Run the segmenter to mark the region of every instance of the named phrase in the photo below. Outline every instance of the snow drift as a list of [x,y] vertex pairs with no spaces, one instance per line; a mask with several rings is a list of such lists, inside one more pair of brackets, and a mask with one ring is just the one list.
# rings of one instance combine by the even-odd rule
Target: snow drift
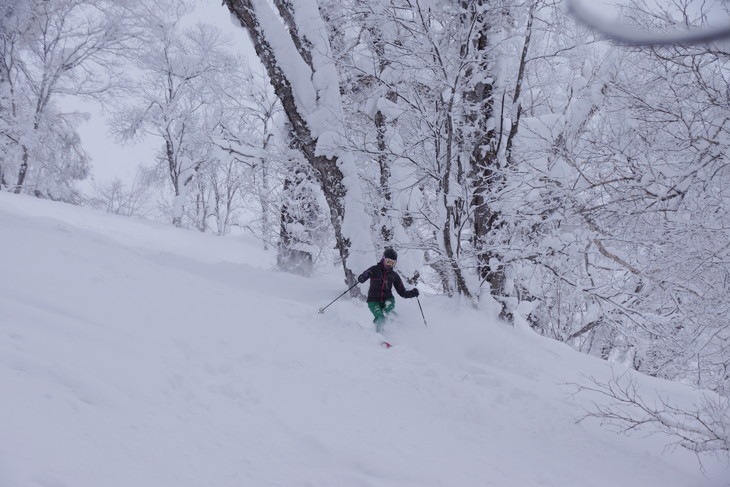
[[[724,460],[706,459],[703,475],[693,454],[680,450],[664,451],[669,439],[661,435],[616,436],[590,421],[575,423],[591,398],[571,395],[566,383],[582,380],[584,374],[607,380],[614,371],[609,364],[523,330],[515,329],[440,296],[421,297],[429,326],[425,328],[415,300],[398,300],[399,321],[385,331],[394,348],[381,348],[364,303],[340,300],[320,316],[316,311],[343,290],[338,273],[307,279],[272,270],[275,257],[244,238],[223,238],[0,192],[0,385],[0,487],[135,487],[236,486],[398,487],[651,486],[678,487],[726,485],[730,472]],[[679,384],[639,377],[642,390],[686,401],[695,400],[696,392]]]

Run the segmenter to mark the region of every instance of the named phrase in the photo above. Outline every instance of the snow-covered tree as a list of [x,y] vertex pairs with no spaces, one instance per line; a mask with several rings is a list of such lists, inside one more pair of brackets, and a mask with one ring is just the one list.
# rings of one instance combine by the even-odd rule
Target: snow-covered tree
[[213,149],[209,143],[210,138],[204,112],[217,97],[213,91],[216,86],[215,79],[239,68],[234,58],[227,49],[227,41],[217,28],[202,24],[186,29],[180,27],[180,20],[189,10],[190,4],[176,1],[167,3],[165,9],[150,5],[145,19],[145,35],[143,44],[135,57],[135,64],[140,73],[140,85],[132,94],[135,104],[118,107],[114,128],[124,141],[143,135],[157,137],[163,144],[158,156],[158,163],[166,167],[174,196],[172,207],[172,220],[175,225],[181,226],[186,202],[193,181],[199,171],[214,159]]
[[354,282],[355,273],[353,269],[363,268],[370,261],[364,253],[352,253],[353,249],[370,251],[369,234],[362,231],[370,226],[362,224],[369,218],[361,206],[360,185],[353,156],[345,147],[342,125],[344,120],[338,70],[332,58],[332,51],[327,28],[316,2],[305,0],[275,0],[272,5],[263,0],[227,0],[223,1],[248,33],[290,124],[292,139],[313,169],[319,185],[326,199],[346,282]]
[[216,194],[218,221],[230,221],[232,207],[248,207],[257,217],[247,224],[247,228],[260,238],[266,248],[275,241],[276,225],[278,210],[278,190],[282,183],[282,161],[286,152],[288,133],[279,121],[280,105],[263,77],[246,68],[233,75],[218,78],[216,109],[210,118],[212,144],[218,148],[218,169],[213,171],[218,179]]
[[[722,179],[726,171],[727,103],[726,53],[716,46],[678,46],[647,49],[616,48],[580,31],[550,6],[535,9],[536,20],[555,29],[538,33],[526,63],[524,105],[520,131],[512,148],[514,163],[508,169],[498,205],[503,224],[488,237],[499,248],[515,293],[537,330],[586,352],[612,360],[625,362],[644,373],[688,381],[725,394],[728,377],[727,252],[728,204]],[[686,19],[703,19],[698,4],[684,3]],[[668,11],[648,18],[647,23],[675,17],[682,12]],[[633,17],[639,22],[641,11]]]
[[376,2],[346,4],[332,17],[337,19],[329,34],[345,47],[334,56],[346,78],[343,88],[348,103],[350,143],[364,164],[361,173],[366,183],[370,211],[376,223],[374,239],[387,245],[388,241],[422,252],[445,293],[472,296],[505,294],[504,266],[499,262],[497,248],[485,238],[500,224],[492,201],[499,196],[502,174],[519,126],[521,89],[526,53],[529,46],[530,19],[536,3],[471,1],[455,2],[415,2],[384,0]]
[[147,171],[140,168],[131,182],[127,183],[116,177],[107,183],[95,184],[91,195],[86,198],[85,204],[93,208],[110,213],[127,216],[144,217],[150,213],[149,203],[150,197],[151,180]]
[[97,97],[103,95],[119,78],[119,60],[129,38],[135,34],[124,2],[111,2],[104,0],[30,0],[26,2],[3,2],[0,36],[0,147],[3,151],[0,172],[0,187],[19,193],[25,191],[41,196],[70,199],[74,193],[73,181],[85,178],[88,172],[88,157],[76,132],[76,127],[83,119],[79,113],[63,113],[59,103],[63,96]]

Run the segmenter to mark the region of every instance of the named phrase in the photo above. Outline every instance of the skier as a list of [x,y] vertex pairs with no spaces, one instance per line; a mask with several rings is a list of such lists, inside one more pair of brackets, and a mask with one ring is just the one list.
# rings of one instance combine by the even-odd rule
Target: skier
[[370,279],[370,286],[367,299],[368,306],[374,317],[373,322],[378,333],[382,332],[384,323],[387,317],[395,309],[395,300],[392,291],[394,285],[396,290],[403,298],[411,298],[419,296],[419,292],[417,288],[407,291],[404,286],[400,276],[392,269],[396,266],[397,252],[391,248],[386,248],[380,262],[364,271],[358,278],[358,283],[363,283]]

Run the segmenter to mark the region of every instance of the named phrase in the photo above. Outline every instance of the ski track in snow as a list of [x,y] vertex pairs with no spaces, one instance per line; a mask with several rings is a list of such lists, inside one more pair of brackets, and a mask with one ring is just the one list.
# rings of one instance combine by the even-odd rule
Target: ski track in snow
[[[611,376],[611,365],[531,333],[506,326],[480,312],[435,295],[420,298],[430,326],[425,327],[415,300],[397,299],[398,320],[388,325],[383,337],[395,346],[385,350],[363,303],[340,299],[322,315],[316,311],[343,290],[337,271],[310,280],[272,270],[275,257],[246,238],[223,238],[0,192],[0,250],[3,256],[0,280],[0,487],[179,487],[192,486],[423,487],[624,486],[709,487],[729,485],[730,471],[725,460],[706,458],[704,477],[694,456],[681,450],[663,451],[669,440],[661,435],[616,436],[590,421],[575,423],[592,398],[571,397],[565,384],[589,375],[606,380]],[[679,384],[639,376],[642,391],[655,390],[689,404],[697,394]]]

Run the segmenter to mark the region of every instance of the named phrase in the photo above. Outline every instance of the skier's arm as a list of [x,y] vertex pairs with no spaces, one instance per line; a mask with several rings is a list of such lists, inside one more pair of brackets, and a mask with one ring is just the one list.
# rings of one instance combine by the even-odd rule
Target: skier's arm
[[359,283],[363,283],[367,281],[371,276],[371,273],[372,267],[364,271],[357,279]]
[[395,273],[394,277],[393,284],[398,294],[404,298],[409,298],[416,297],[420,294],[417,288],[407,291],[404,286],[402,281],[399,275]]

